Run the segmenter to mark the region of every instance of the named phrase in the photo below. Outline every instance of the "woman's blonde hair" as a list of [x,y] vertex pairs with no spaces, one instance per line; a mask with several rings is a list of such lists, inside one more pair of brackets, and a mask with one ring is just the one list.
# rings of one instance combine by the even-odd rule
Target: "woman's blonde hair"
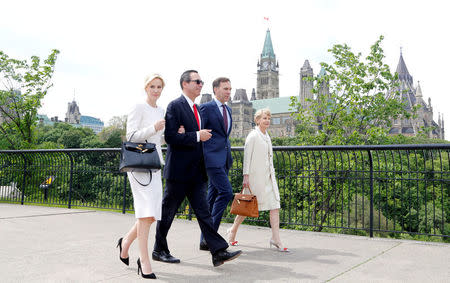
[[165,83],[162,77],[161,76],[161,75],[154,73],[156,74],[152,74],[145,77],[144,85],[144,89],[146,89],[147,85],[152,81],[155,79],[160,79],[162,83],[162,86],[164,89]]
[[258,125],[258,121],[261,119],[264,114],[270,117],[271,117],[271,113],[269,109],[268,108],[265,108],[257,110],[254,116],[254,120],[257,125]]

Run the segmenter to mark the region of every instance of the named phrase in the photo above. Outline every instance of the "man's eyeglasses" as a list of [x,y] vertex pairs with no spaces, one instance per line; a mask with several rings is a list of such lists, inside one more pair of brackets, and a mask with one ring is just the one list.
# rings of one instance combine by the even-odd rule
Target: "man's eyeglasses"
[[202,84],[203,86],[204,82],[201,80],[197,79],[195,80],[191,80],[188,82],[194,82],[198,85]]

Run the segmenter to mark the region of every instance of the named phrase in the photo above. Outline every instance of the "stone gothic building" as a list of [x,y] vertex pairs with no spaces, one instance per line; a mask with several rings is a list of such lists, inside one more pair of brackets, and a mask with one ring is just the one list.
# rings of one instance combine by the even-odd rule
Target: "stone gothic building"
[[278,70],[279,66],[277,61],[273,49],[272,42],[269,29],[267,30],[263,50],[260,56],[260,59],[257,64],[257,86],[256,99],[258,100],[275,98],[279,98],[279,74]]
[[68,103],[68,106],[65,119],[65,122],[70,124],[76,127],[85,127],[90,128],[97,134],[101,132],[104,126],[104,123],[99,119],[91,116],[81,115],[79,108],[79,107],[74,99],[73,101]]
[[90,128],[97,134],[101,132],[104,126],[104,122],[97,118],[91,116],[81,115],[79,107],[74,99],[73,101],[68,103],[67,111],[65,117],[64,121],[59,121],[58,116],[52,117],[49,119],[47,115],[43,114],[38,114],[38,119],[40,123],[48,125],[52,125],[55,123],[67,123],[75,127],[85,127]]
[[79,124],[80,122],[81,116],[78,105],[77,104],[75,100],[72,100],[74,101],[68,103],[68,106],[66,114],[65,121],[66,123],[75,124]]
[[413,82],[413,78],[409,73],[403,58],[402,52],[400,52],[400,56],[396,71],[399,78],[399,87],[397,90],[400,92],[401,98],[407,110],[412,110],[414,106],[419,106],[415,118],[405,119],[397,119],[393,121],[393,125],[390,130],[390,134],[402,134],[408,136],[415,136],[424,129],[429,138],[445,139],[444,124],[444,119],[442,114],[438,113],[438,122],[436,123],[433,119],[433,108],[431,104],[431,98],[428,98],[428,103],[425,102],[419,82],[417,82],[417,86],[415,87]]
[[[273,49],[270,30],[267,30],[262,52],[257,63],[257,72],[256,93],[253,87],[250,100],[245,89],[236,89],[235,94],[227,104],[232,108],[233,128],[230,137],[237,138],[245,138],[250,131],[255,125],[253,119],[254,114],[258,109],[269,108],[272,114],[271,126],[269,130],[272,137],[295,136],[295,126],[296,122],[290,115],[294,111],[290,106],[291,96],[280,97],[279,88],[279,64]],[[439,114],[438,122],[433,121],[433,110],[430,97],[425,104],[419,83],[414,88],[412,77],[408,72],[402,54],[400,54],[400,59],[396,71],[399,75],[400,85],[400,90],[407,109],[412,109],[414,105],[421,105],[417,113],[417,117],[412,119],[399,119],[394,121],[390,134],[401,134],[415,136],[424,127],[434,127],[428,134],[430,138],[444,139],[444,118]],[[313,78],[315,73],[306,59],[299,73],[300,87],[298,98],[302,106],[307,109],[311,106],[309,100],[317,99],[312,92],[314,81],[304,79],[308,77]],[[327,96],[329,92],[328,85],[324,83],[320,88],[318,97]],[[200,103],[209,102],[212,98],[212,94],[203,94]],[[322,76],[326,73],[322,68],[317,76]]]

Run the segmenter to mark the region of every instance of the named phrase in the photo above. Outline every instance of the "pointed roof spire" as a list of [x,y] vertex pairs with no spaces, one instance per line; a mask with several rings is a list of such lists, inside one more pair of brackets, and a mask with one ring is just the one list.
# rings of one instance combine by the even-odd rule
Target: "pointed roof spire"
[[301,67],[306,69],[307,68],[311,68],[310,65],[309,60],[305,60],[304,65]]
[[266,35],[263,50],[261,56],[261,58],[265,58],[270,57],[275,58],[275,55],[273,49],[271,37],[269,28],[268,30],[267,28]]
[[410,82],[408,83],[412,84],[412,77],[409,73],[403,58],[402,53],[402,47],[400,50],[400,55],[399,62],[397,66],[396,73],[398,73],[399,78],[400,80]]
[[252,89],[251,100],[250,98],[251,101],[256,100],[256,97],[255,88]]
[[423,97],[420,85],[420,81],[418,81],[418,87],[417,85],[415,96],[418,97]]
[[312,76],[313,74],[313,70],[310,65],[309,61],[306,59],[303,65],[300,70],[300,74],[308,74]]
[[235,94],[233,100],[236,101],[241,101],[248,102],[248,98],[246,92],[246,90],[244,89],[236,89]]

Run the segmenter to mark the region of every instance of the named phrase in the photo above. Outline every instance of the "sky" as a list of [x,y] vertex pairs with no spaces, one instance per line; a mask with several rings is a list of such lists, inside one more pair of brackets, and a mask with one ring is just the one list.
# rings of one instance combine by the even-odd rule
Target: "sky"
[[114,116],[126,115],[133,105],[145,101],[144,79],[147,74],[159,72],[165,80],[166,86],[158,103],[163,107],[181,94],[179,79],[182,72],[188,69],[197,69],[205,84],[201,93],[212,93],[211,81],[220,76],[230,77],[233,90],[244,88],[249,96],[256,85],[256,66],[263,47],[266,30],[270,29],[274,51],[279,62],[280,96],[298,95],[300,86],[299,72],[305,60],[309,60],[315,75],[319,72],[321,62],[332,63],[332,57],[328,51],[334,44],[348,44],[355,53],[361,52],[364,58],[369,52],[370,47],[382,34],[384,38],[382,45],[386,62],[394,73],[398,62],[401,48],[406,65],[415,82],[419,81],[426,102],[430,96],[436,122],[440,112],[444,115],[447,141],[450,136],[450,88],[448,84],[449,50],[450,2],[443,0],[409,0],[349,1],[298,0],[268,1],[264,0],[192,1],[173,0],[167,1],[140,0],[120,1],[108,0],[49,1],[1,0],[0,35],[0,49],[12,58],[29,59],[33,54],[45,59],[54,48],[60,51],[55,68],[52,87],[44,99],[39,113],[64,120],[68,103],[75,99],[79,106],[81,114],[99,118],[106,123]]

